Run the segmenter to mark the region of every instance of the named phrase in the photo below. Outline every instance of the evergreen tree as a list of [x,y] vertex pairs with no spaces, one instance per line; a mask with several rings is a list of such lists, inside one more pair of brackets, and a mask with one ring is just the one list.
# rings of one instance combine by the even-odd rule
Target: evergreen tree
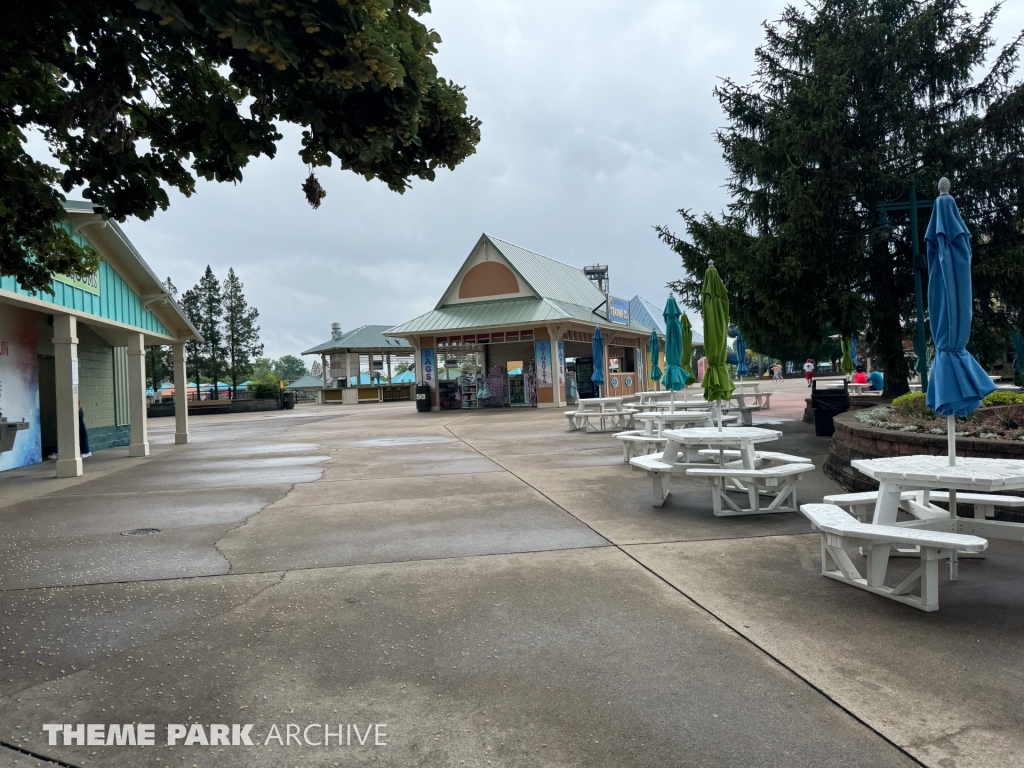
[[[987,70],[982,70],[994,43],[991,32],[998,5],[975,22],[959,0],[818,0],[804,7],[788,6],[778,23],[766,25],[766,41],[756,52],[758,67],[753,84],[744,87],[727,79],[715,92],[730,123],[716,134],[732,174],[727,185],[734,200],[721,218],[681,211],[687,235],[680,239],[661,226],[658,235],[680,255],[688,276],[670,285],[692,306],[699,305],[700,279],[713,258],[730,292],[732,313],[752,345],[772,353],[785,347],[813,348],[829,333],[863,331],[886,372],[886,391],[895,396],[909,389],[902,340],[913,332],[914,314],[910,235],[907,215],[891,215],[892,227],[881,227],[875,204],[898,197],[913,180],[922,198],[934,198],[938,178],[946,175],[973,237],[976,306],[972,347],[983,361],[1024,303],[1024,228],[1021,217],[1024,170],[1024,86],[1014,80],[1023,35],[995,54]],[[920,214],[921,247],[929,209]]]
[[[201,341],[192,340],[186,341],[186,381],[190,378],[189,370],[191,370],[191,376],[197,386],[197,399],[206,344],[205,339]],[[203,326],[198,285],[186,291],[182,295],[181,307],[186,317],[193,326],[202,334]]]
[[[154,390],[155,394],[159,397],[159,388],[162,383],[173,380],[173,352],[170,347],[157,345],[153,345],[148,348],[146,357],[147,377],[149,384]],[[177,290],[169,276],[164,283],[164,287],[173,301],[177,297]]]
[[213,384],[213,400],[219,399],[219,379],[222,373],[225,354],[223,326],[224,314],[224,299],[221,285],[209,265],[194,289],[198,294],[199,314],[201,325],[199,329],[205,340],[203,347],[205,355],[204,367]]
[[255,324],[260,312],[254,307],[249,307],[243,293],[243,285],[231,268],[223,286],[224,320],[224,336],[227,353],[227,368],[232,387],[232,397],[237,396],[237,385],[254,371],[254,359],[263,354],[263,345],[259,340],[259,327]]

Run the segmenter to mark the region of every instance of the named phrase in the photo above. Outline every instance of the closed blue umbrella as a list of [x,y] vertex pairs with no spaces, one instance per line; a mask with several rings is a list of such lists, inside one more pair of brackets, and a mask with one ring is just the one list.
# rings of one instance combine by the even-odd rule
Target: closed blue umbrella
[[996,388],[991,379],[966,349],[970,336],[972,316],[972,291],[970,234],[961,217],[953,197],[948,194],[949,182],[944,177],[939,184],[940,195],[935,201],[926,236],[929,277],[928,297],[931,330],[936,352],[928,385],[926,404],[935,413],[947,416],[947,425],[950,466],[955,465],[955,418],[965,416],[980,406],[982,399]]
[[650,360],[650,380],[657,382],[662,378],[662,372],[658,364],[660,356],[660,342],[657,334],[656,329],[652,329],[651,335],[649,341],[648,353]]
[[737,358],[737,367],[736,372],[738,377],[741,378],[749,373],[749,368],[746,362],[746,345],[745,340],[739,330],[735,329],[735,350]]
[[604,351],[603,334],[598,326],[593,334],[592,345],[593,368],[591,378],[592,383],[598,387],[598,396],[600,396],[600,388],[604,383],[603,366],[604,368]]

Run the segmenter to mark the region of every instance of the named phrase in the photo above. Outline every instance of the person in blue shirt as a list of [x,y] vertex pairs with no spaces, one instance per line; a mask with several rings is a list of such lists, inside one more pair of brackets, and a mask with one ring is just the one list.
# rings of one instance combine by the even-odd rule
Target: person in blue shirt
[[874,370],[869,374],[867,378],[872,390],[877,391],[882,391],[884,388],[884,382],[883,375],[878,370]]

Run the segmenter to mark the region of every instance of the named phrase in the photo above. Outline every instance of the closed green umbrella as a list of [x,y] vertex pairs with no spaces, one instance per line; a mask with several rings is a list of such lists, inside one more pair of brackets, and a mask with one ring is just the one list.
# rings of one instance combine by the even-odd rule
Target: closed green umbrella
[[[679,319],[681,313],[675,298],[671,296],[667,300],[663,314],[666,329],[665,342],[665,370],[663,375],[662,382],[666,388],[674,392],[684,388],[689,375],[681,368],[680,363],[682,355],[682,330]],[[670,402],[670,409],[674,409],[675,398],[672,394]]]
[[650,360],[650,380],[657,382],[662,378],[662,372],[658,364],[660,353],[660,342],[655,328],[652,331],[649,341],[648,353]]
[[693,333],[691,323],[685,312],[680,319],[682,334],[682,345],[681,366],[684,371],[688,375],[687,384],[695,378],[691,363],[693,353],[692,348]]
[[707,367],[703,381],[705,399],[709,402],[719,401],[719,429],[721,429],[721,401],[728,401],[732,396],[734,388],[727,365],[727,344],[729,309],[729,301],[725,286],[711,261],[703,279],[702,302],[705,348]]
[[850,338],[841,336],[839,340],[842,352],[841,369],[847,376],[851,375],[855,370],[855,364],[852,357],[852,339]]

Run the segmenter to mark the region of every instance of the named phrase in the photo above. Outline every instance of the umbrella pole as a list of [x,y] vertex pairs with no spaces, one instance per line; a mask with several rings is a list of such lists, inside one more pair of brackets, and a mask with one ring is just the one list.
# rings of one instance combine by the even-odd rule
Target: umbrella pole
[[[956,466],[956,443],[955,420],[955,416],[949,415],[947,418],[947,438],[948,446],[949,466]],[[951,495],[951,511],[955,503],[955,497]],[[951,491],[952,494],[956,491]]]

